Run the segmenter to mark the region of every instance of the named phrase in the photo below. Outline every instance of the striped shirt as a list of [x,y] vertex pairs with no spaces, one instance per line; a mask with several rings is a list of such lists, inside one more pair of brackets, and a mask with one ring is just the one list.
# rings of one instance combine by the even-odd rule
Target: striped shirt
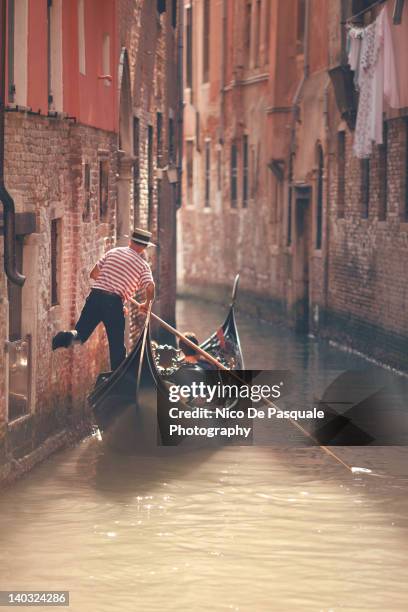
[[99,275],[93,286],[94,289],[98,289],[117,294],[121,297],[124,302],[134,296],[135,292],[146,287],[148,283],[153,282],[152,272],[148,263],[137,253],[129,247],[119,247],[109,250],[97,263],[97,267],[99,271]]

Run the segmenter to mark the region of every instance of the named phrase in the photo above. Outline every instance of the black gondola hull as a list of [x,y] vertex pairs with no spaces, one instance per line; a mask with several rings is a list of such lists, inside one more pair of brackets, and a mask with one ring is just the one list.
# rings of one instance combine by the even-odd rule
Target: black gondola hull
[[[152,352],[149,327],[141,335],[126,359],[115,372],[101,374],[98,378],[94,389],[88,398],[89,404],[92,407],[96,423],[101,431],[106,431],[132,406],[136,414],[155,414],[157,443],[168,445],[178,445],[183,437],[173,437],[169,435],[171,421],[170,416],[170,409],[175,407],[180,409],[188,407],[181,402],[176,404],[169,401],[168,384],[161,377],[157,369]],[[234,369],[243,370],[243,358],[235,318],[233,304],[222,326],[200,346],[205,350],[217,358],[229,352],[233,357]],[[179,420],[178,424],[185,426],[191,425],[191,421]]]

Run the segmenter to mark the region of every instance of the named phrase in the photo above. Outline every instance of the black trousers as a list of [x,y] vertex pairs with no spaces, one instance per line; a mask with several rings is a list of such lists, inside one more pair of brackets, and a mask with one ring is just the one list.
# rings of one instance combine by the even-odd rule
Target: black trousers
[[126,349],[124,344],[125,322],[122,299],[119,295],[111,294],[98,289],[92,289],[86,300],[79,319],[75,327],[82,343],[86,342],[99,323],[102,322],[105,327],[109,344],[111,369],[115,370],[126,357]]

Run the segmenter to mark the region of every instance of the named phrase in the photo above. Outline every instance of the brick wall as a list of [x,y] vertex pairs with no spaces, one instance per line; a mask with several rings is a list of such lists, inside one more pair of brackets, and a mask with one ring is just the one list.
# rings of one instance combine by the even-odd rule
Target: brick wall
[[388,150],[387,171],[387,203],[385,220],[381,219],[380,211],[381,185],[381,170],[379,166],[379,147],[375,150],[370,161],[370,193],[368,218],[362,218],[361,171],[360,161],[352,156],[353,133],[346,131],[346,159],[345,210],[344,219],[338,219],[337,159],[333,158],[333,178],[331,188],[329,278],[327,328],[322,331],[326,335],[332,335],[348,345],[399,368],[407,369],[406,344],[408,333],[408,315],[407,311],[408,279],[405,267],[405,261],[408,254],[408,224],[402,220],[402,210],[405,200],[406,127],[406,119],[401,117],[387,120],[387,145]]
[[[150,212],[150,225],[159,248],[148,253],[158,288],[157,311],[170,321],[174,320],[175,292],[175,189],[157,168],[157,112],[163,115],[163,166],[168,164],[169,133],[168,129],[170,116],[174,121],[174,147],[177,142],[177,29],[172,26],[170,12],[158,15],[155,1],[121,0],[117,5],[118,64],[125,48],[129,61],[131,109],[128,115],[119,119],[127,124],[125,151],[118,151],[118,135],[77,123],[69,119],[57,119],[20,112],[6,112],[6,184],[15,201],[17,213],[35,213],[36,231],[24,237],[24,271],[26,282],[23,289],[22,332],[32,336],[31,397],[29,414],[11,423],[7,419],[8,355],[0,349],[0,449],[0,480],[12,477],[71,439],[74,430],[87,431],[90,416],[86,403],[86,396],[100,371],[108,370],[107,342],[102,327],[95,332],[86,344],[69,350],[51,351],[51,339],[57,330],[73,328],[90,287],[89,272],[101,255],[116,244],[119,237],[119,206],[123,206],[130,232],[135,222],[142,227],[148,226],[147,141],[148,125],[153,126],[153,206]],[[53,219],[60,219],[59,304],[51,304],[51,224]],[[139,174],[139,211],[134,210],[133,152],[132,147],[133,117],[138,117],[140,125]],[[7,324],[9,313],[5,276],[0,274],[0,347],[8,338]],[[108,211],[100,216],[100,162],[108,167]],[[141,320],[132,312],[128,327],[130,345],[139,333]],[[85,163],[89,166],[89,194],[85,188]],[[119,180],[126,184],[128,198],[119,190]],[[1,265],[3,269],[3,241],[0,237]]]
[[[68,329],[73,327],[90,286],[89,272],[94,263],[115,241],[116,135],[66,121],[13,112],[6,114],[5,180],[8,188],[15,201],[17,213],[34,213],[36,218],[36,231],[24,237],[23,258],[23,271],[27,278],[22,293],[22,336],[30,335],[32,339],[31,370],[32,374],[30,414],[9,427],[6,443],[7,455],[16,458],[26,456],[46,440],[65,429],[83,426],[86,395],[100,370],[108,367],[105,336],[100,329],[86,345],[67,351],[51,352],[51,338],[60,329]],[[53,219],[60,219],[59,264],[59,296],[57,305],[51,304],[51,223]],[[109,207],[106,222],[101,223],[99,211],[99,161],[103,158],[109,163]],[[84,221],[84,161],[90,164],[90,209],[89,220]],[[8,337],[5,326],[8,315],[6,286],[4,282],[2,294],[2,344]],[[6,398],[2,393],[2,425],[6,423]],[[6,355],[1,351],[4,367],[1,372],[8,373]],[[4,394],[6,381],[2,377],[2,389]]]

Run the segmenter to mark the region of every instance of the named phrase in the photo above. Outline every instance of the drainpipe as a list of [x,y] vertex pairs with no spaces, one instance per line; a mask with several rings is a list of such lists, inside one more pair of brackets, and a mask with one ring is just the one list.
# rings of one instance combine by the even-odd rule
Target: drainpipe
[[0,119],[0,200],[3,204],[4,216],[4,267],[7,277],[11,283],[21,286],[25,283],[25,277],[18,272],[16,268],[15,227],[15,208],[13,199],[6,189],[4,181],[4,143],[5,121],[6,89],[5,78],[6,56],[6,0],[0,0],[1,35],[0,46]]
[[303,74],[295,93],[292,103],[292,126],[290,150],[291,154],[295,153],[296,135],[296,123],[298,115],[298,107],[304,84],[309,75],[309,37],[310,5],[310,0],[306,0],[305,7],[304,36],[304,57]]
[[184,91],[183,68],[183,64],[184,48],[183,44],[184,28],[184,0],[179,0],[178,9],[178,63],[177,70],[178,92],[178,189],[177,208],[180,208],[182,203],[182,173],[183,155],[184,133],[183,127],[184,125]]
[[219,143],[222,144],[224,143],[224,120],[225,98],[225,81],[226,51],[227,47],[226,43],[227,39],[227,0],[223,0],[222,13],[222,48],[220,84],[220,128]]

